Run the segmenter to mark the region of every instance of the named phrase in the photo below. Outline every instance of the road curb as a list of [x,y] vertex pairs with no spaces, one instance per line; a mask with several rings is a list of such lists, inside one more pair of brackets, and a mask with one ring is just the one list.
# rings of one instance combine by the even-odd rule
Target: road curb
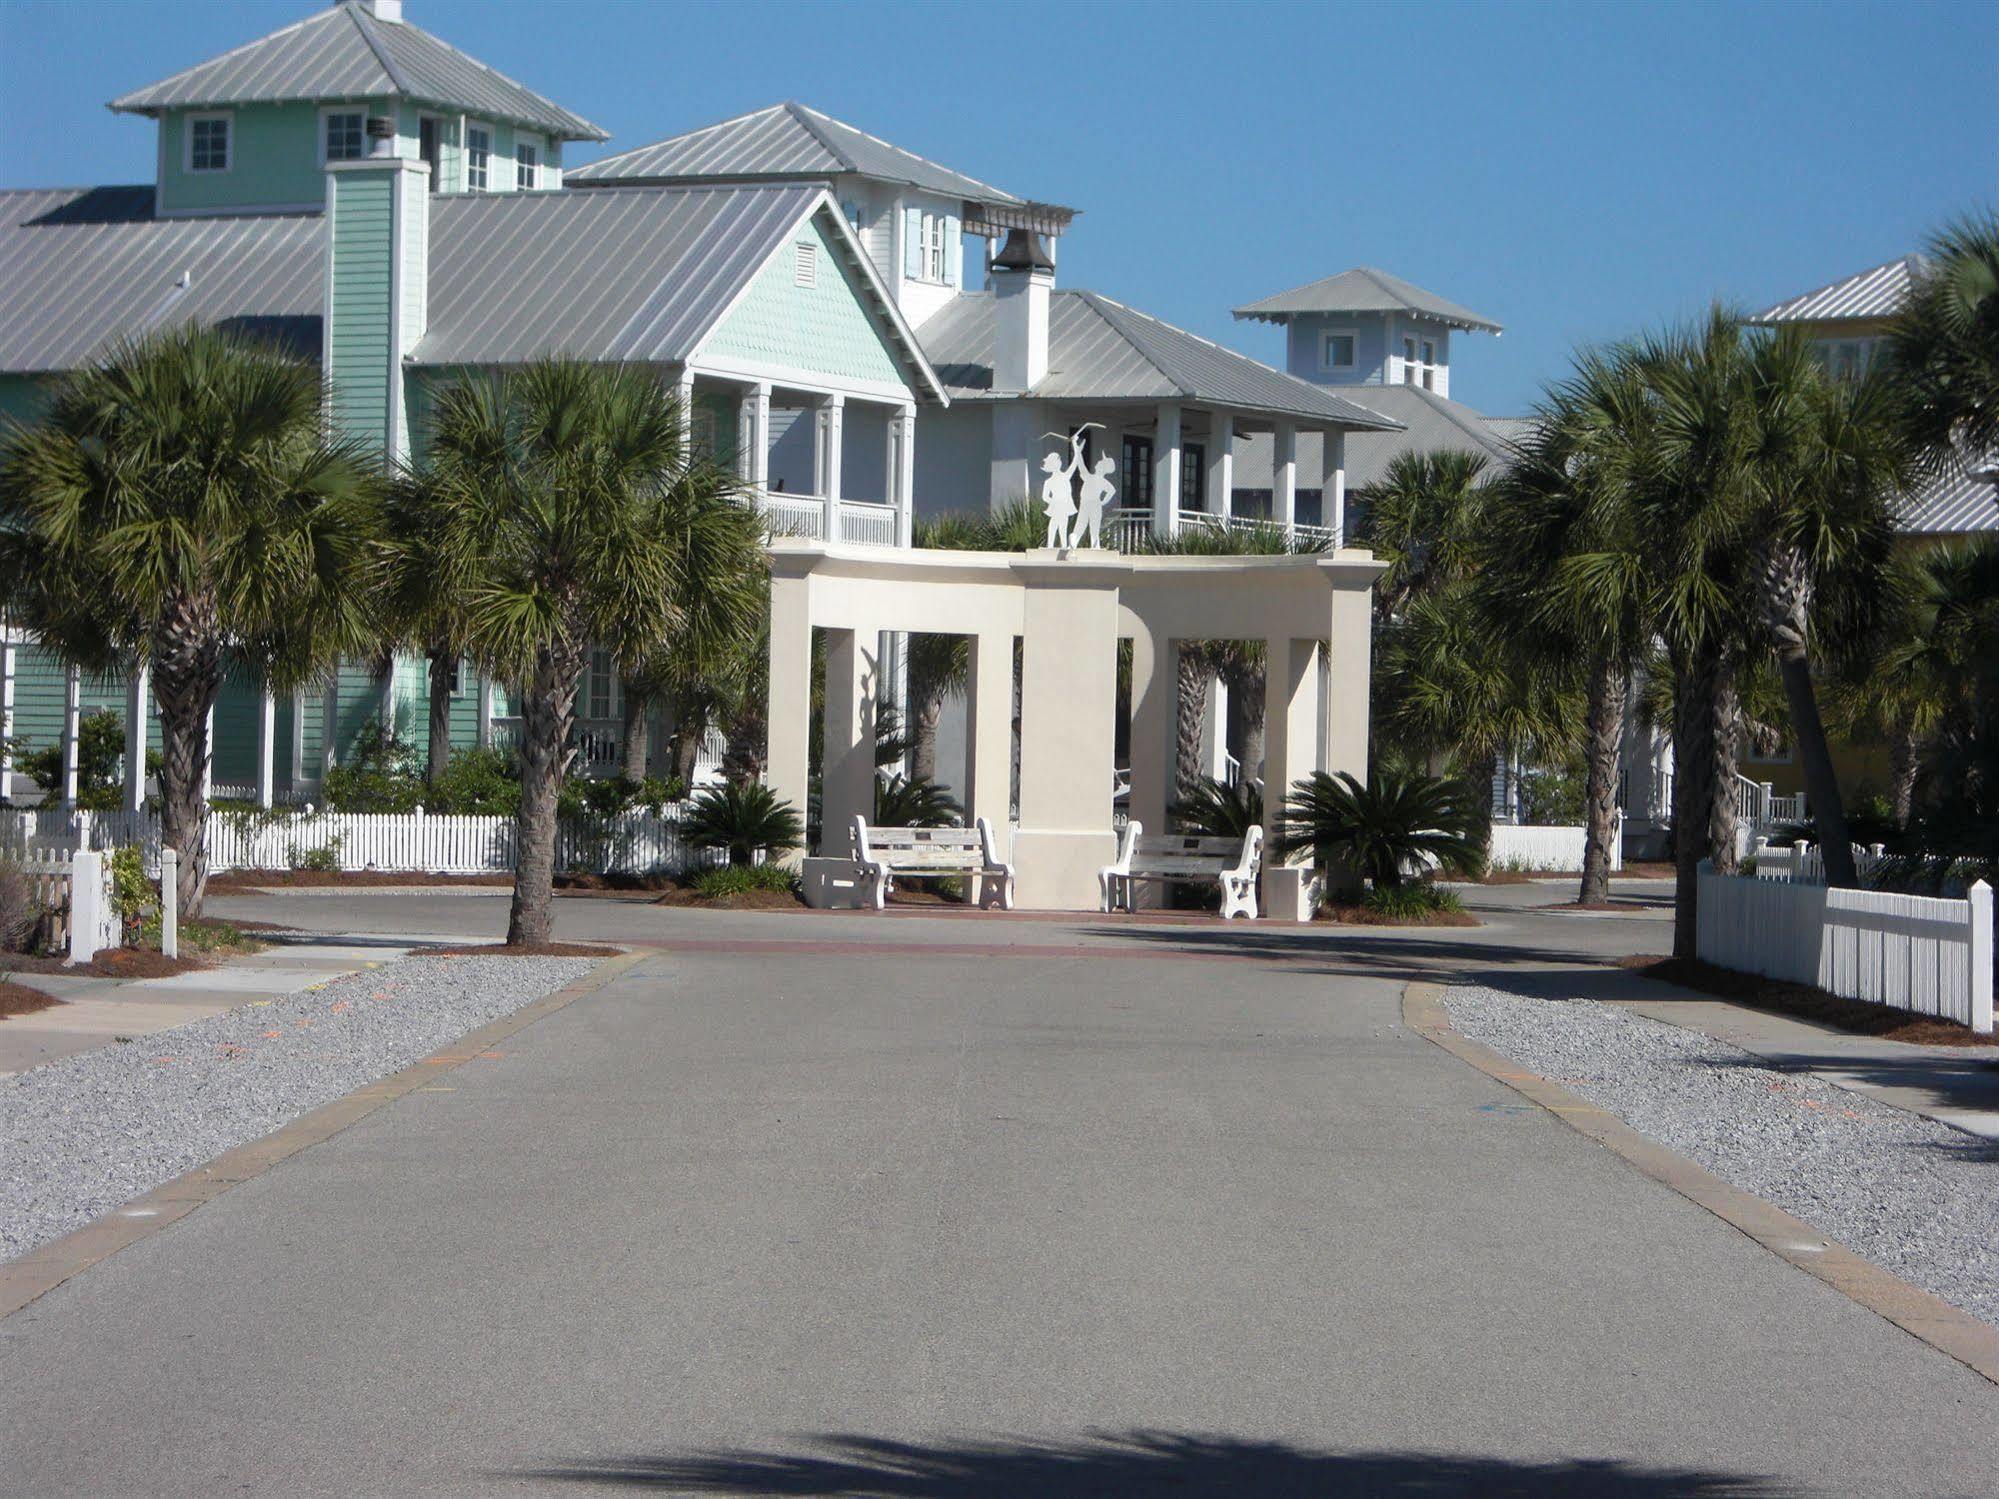
[[1780,1257],[1990,1381],[1999,1385],[1999,1330],[1825,1238],[1819,1230],[1766,1201],[1736,1187],[1632,1128],[1619,1117],[1454,1030],[1442,1002],[1445,985],[1418,980],[1403,987],[1402,1018],[1410,1030],[1507,1086]]
[[0,1319],[8,1317],[85,1269],[154,1234],[237,1185],[258,1176],[303,1149],[325,1141],[383,1107],[489,1050],[493,1045],[599,989],[657,952],[629,950],[601,962],[585,976],[465,1035],[447,1047],[399,1071],[311,1111],[260,1138],[232,1148],[208,1163],[125,1203],[68,1234],[0,1266]]

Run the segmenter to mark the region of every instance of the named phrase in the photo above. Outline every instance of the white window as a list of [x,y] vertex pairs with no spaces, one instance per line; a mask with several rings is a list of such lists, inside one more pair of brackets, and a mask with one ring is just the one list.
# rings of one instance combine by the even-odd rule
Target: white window
[[924,278],[941,284],[945,279],[945,223],[942,217],[926,212],[922,217],[922,231]]
[[591,654],[587,688],[587,710],[586,717],[599,720],[612,718],[619,713],[619,682],[612,653],[602,650],[593,650]]
[[232,152],[232,117],[227,114],[189,115],[187,122],[186,155],[185,169],[190,173],[225,172],[230,169]]
[[1357,362],[1356,335],[1351,332],[1329,332],[1323,335],[1321,351],[1321,368],[1325,370],[1352,370]]
[[467,191],[483,191],[489,188],[492,137],[489,128],[473,125],[466,128],[466,155]]
[[1402,340],[1403,350],[1403,384],[1416,384],[1418,380],[1417,341],[1412,337],[1406,337]]
[[538,151],[534,144],[520,142],[515,145],[515,187],[521,191],[531,191],[537,189]]
[[329,110],[322,115],[323,160],[327,162],[358,159],[366,155],[365,113],[361,111]]
[[1434,389],[1434,378],[1437,368],[1436,347],[1433,341],[1425,340],[1422,345],[1422,386],[1427,389]]
[[817,245],[808,241],[794,244],[794,284],[799,287],[811,288],[816,286],[817,268]]

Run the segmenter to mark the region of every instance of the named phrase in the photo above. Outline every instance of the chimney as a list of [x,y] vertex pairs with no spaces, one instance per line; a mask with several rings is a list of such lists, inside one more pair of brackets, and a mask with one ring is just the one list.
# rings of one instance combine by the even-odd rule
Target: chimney
[[375,19],[390,23],[401,23],[403,19],[403,0],[356,0],[361,9],[372,15]]
[[371,155],[328,163],[325,226],[327,244],[322,343],[331,425],[336,432],[364,443],[390,463],[405,461],[409,452],[409,431],[403,365],[427,326],[430,165],[420,159],[397,155],[396,127],[391,118],[371,117],[366,123]]
[[1054,283],[1054,263],[1037,231],[1013,227],[1000,253],[991,260],[990,270],[995,302],[996,336],[993,389],[999,392],[1023,392],[1032,389],[1047,373],[1050,298]]

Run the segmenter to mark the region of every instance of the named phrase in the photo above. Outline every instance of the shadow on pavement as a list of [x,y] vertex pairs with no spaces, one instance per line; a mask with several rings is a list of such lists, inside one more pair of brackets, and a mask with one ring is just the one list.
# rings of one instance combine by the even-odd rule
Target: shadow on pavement
[[1178,1499],[1221,1499],[1221,1495],[1285,1499],[1379,1495],[1468,1496],[1628,1496],[1632,1499],[1783,1495],[1797,1491],[1761,1478],[1690,1468],[1648,1468],[1614,1460],[1570,1459],[1541,1463],[1486,1457],[1399,1452],[1338,1452],[1306,1449],[1279,1442],[1142,1430],[1052,1442],[971,1441],[930,1444],[838,1433],[808,1439],[813,1451],[787,1453],[734,1450],[592,1459],[515,1475],[523,1479],[719,1495],[872,1496],[884,1499],[1100,1499],[1104,1496],[1171,1495]]
[[[1912,1052],[1906,1060],[1859,1055],[1829,1050],[1821,1054],[1788,1047],[1777,1060],[1754,1054],[1740,1058],[1717,1058],[1711,1065],[1722,1067],[1771,1068],[1785,1072],[1807,1071],[1834,1076],[1843,1082],[1857,1082],[1876,1088],[1905,1089],[1925,1097],[1932,1107],[1947,1110],[1999,1111],[1999,1060],[1988,1058],[1959,1059],[1929,1051]],[[1987,1149],[1999,1153],[1999,1142],[1978,1142]]]

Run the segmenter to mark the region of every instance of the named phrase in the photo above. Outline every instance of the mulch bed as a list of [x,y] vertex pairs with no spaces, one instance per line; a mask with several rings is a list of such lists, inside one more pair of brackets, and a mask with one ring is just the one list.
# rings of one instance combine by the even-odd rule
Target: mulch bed
[[108,948],[99,950],[89,962],[72,964],[55,955],[0,954],[0,972],[134,979],[162,977],[204,970],[212,966],[200,957],[167,958],[153,948]]
[[1387,915],[1361,905],[1327,904],[1315,915],[1314,920],[1337,924],[1394,927],[1476,927],[1483,924],[1469,912],[1454,912],[1440,911],[1417,917]]
[[1989,1047],[1999,1043],[1994,1037],[1982,1036],[1953,1021],[1836,996],[1814,986],[1770,979],[1716,967],[1696,960],[1640,955],[1620,959],[1618,965],[1646,977],[1723,998],[1753,1008],[1818,1023],[1857,1034],[1912,1044],[1954,1047],[1972,1046]]
[[675,884],[657,896],[652,903],[665,906],[702,909],[741,910],[802,909],[803,899],[792,891],[753,890],[717,897],[704,897],[690,887]]
[[523,957],[602,958],[619,956],[624,949],[593,944],[550,942],[537,944],[511,944],[501,943],[446,947],[428,947],[413,950],[412,956],[435,957]]
[[31,1014],[58,1005],[61,1001],[50,995],[24,985],[0,979],[0,1019]]
[[1571,901],[1544,908],[1553,911],[1643,913],[1658,909],[1631,902],[1591,902]]
[[281,870],[265,871],[237,870],[211,875],[206,886],[210,892],[223,893],[292,887],[390,887],[460,885],[512,887],[512,874],[443,874],[418,872]]

